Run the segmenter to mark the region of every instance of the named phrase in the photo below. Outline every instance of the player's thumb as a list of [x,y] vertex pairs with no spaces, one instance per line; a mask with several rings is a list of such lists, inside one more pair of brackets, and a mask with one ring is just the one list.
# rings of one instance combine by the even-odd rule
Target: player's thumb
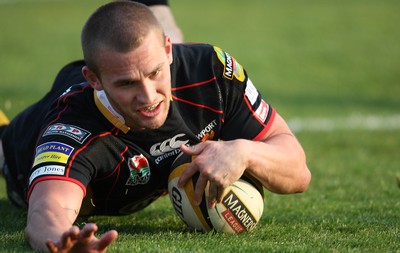
[[187,155],[194,156],[200,154],[203,149],[203,147],[202,143],[200,143],[198,144],[189,146],[183,145],[180,146],[181,151]]

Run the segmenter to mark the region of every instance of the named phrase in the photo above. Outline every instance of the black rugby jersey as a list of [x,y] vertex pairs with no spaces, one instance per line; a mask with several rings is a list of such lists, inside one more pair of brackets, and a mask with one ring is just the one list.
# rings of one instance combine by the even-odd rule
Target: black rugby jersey
[[[167,180],[171,164],[180,152],[179,148],[180,144],[191,145],[207,140],[230,140],[240,138],[256,140],[265,134],[273,120],[275,113],[274,109],[264,102],[243,68],[233,57],[219,48],[204,44],[178,44],[173,46],[173,62],[171,66],[172,100],[168,118],[163,126],[154,130],[131,130],[109,111],[99,98],[99,94],[85,82],[69,87],[72,81],[84,81],[80,73],[83,62],[73,63],[61,71],[51,92],[45,98],[13,120],[14,130],[8,130],[6,159],[11,169],[15,167],[17,171],[31,171],[27,174],[28,196],[36,184],[44,180],[65,180],[75,183],[81,187],[86,195],[79,215],[114,215],[127,214],[140,210],[165,193],[167,189]],[[16,154],[26,154],[27,162],[21,162]],[[17,135],[21,138],[18,147],[12,144]],[[55,102],[49,105],[50,97],[55,98]],[[21,125],[30,123],[30,128]],[[30,133],[26,139],[25,131]]]

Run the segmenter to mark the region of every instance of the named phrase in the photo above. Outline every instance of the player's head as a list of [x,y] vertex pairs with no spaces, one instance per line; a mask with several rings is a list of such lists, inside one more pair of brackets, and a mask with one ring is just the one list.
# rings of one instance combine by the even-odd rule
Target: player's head
[[96,73],[98,69],[97,62],[97,56],[99,52],[106,50],[111,50],[123,53],[128,52],[140,46],[149,32],[155,32],[159,37],[161,41],[165,40],[165,36],[162,27],[154,15],[148,7],[142,4],[130,1],[115,1],[99,7],[89,18],[82,29],[81,37],[81,41],[84,58],[87,66]]
[[170,103],[170,90],[171,86],[170,65],[172,61],[172,45],[169,37],[164,35],[162,28],[155,17],[147,6],[129,1],[117,1],[105,5],[96,10],[89,18],[82,31],[82,46],[86,65],[83,69],[83,74],[93,88],[99,91],[104,91],[112,107],[124,118],[127,125],[136,129],[152,129],[160,127],[165,121],[167,117]]

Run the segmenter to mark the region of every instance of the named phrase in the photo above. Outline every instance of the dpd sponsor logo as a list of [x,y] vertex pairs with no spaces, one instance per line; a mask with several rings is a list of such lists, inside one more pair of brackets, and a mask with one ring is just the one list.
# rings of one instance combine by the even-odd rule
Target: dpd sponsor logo
[[58,123],[59,124],[54,124],[49,126],[43,134],[43,136],[52,135],[63,135],[68,137],[82,144],[87,138],[91,133],[88,131],[82,128],[73,125]]

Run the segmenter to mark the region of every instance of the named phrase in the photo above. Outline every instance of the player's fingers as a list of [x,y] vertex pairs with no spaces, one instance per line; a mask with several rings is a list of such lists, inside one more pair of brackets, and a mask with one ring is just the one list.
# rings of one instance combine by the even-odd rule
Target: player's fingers
[[84,243],[90,242],[93,238],[95,233],[98,229],[97,225],[93,223],[89,223],[84,226],[79,234],[79,240]]
[[209,187],[208,198],[208,206],[210,209],[214,207],[217,201],[218,196],[219,188],[215,183],[210,183]]
[[198,155],[200,154],[204,147],[203,143],[200,143],[195,145],[189,146],[183,145],[183,143],[180,147],[180,150],[187,155],[194,156]]
[[64,233],[62,237],[66,238],[64,239],[69,238],[76,239],[80,232],[80,229],[75,225],[73,225],[68,231]]
[[49,240],[49,241],[46,242],[46,245],[50,253],[56,253],[60,252],[58,250],[58,248],[54,242]]
[[198,168],[192,163],[188,165],[182,173],[179,178],[177,186],[180,188],[184,187],[184,186],[188,181],[188,180],[192,178],[192,177],[198,170]]
[[62,234],[60,241],[61,245],[60,246],[60,250],[65,251],[63,250],[67,250],[73,247],[74,244],[78,237],[79,233],[79,228],[76,226],[72,226],[68,231]]
[[98,246],[97,246],[99,251],[103,251],[104,250],[112,243],[116,240],[118,236],[118,232],[115,230],[111,230],[106,233],[100,238],[98,242]]
[[[199,169],[194,161],[192,160],[189,165],[188,165],[180,176],[178,182],[178,187],[182,188],[188,181],[188,180],[192,178],[192,177]],[[194,149],[198,149],[195,147],[198,146],[198,145],[190,147],[184,146],[186,145],[181,145],[181,148],[182,150],[185,154],[182,155],[186,155],[189,157],[193,155],[186,154],[185,152],[188,150]],[[186,161],[189,162],[190,160]]]
[[[193,157],[193,161],[186,167],[184,171],[181,175],[178,181],[178,187],[182,188],[187,182],[195,173],[199,171],[199,168]],[[188,146],[182,145],[180,147],[181,151],[185,154],[194,157],[196,157],[203,151],[205,147],[204,143],[200,143],[192,146]]]
[[206,177],[200,175],[197,180],[194,193],[193,204],[196,205],[200,205],[200,204],[202,200],[203,196],[208,180]]
[[228,179],[229,173],[227,172],[226,171],[222,177],[222,181],[223,183],[224,184],[220,185],[219,190],[217,196],[217,203],[221,203],[223,198],[225,195],[228,188],[230,184]]

